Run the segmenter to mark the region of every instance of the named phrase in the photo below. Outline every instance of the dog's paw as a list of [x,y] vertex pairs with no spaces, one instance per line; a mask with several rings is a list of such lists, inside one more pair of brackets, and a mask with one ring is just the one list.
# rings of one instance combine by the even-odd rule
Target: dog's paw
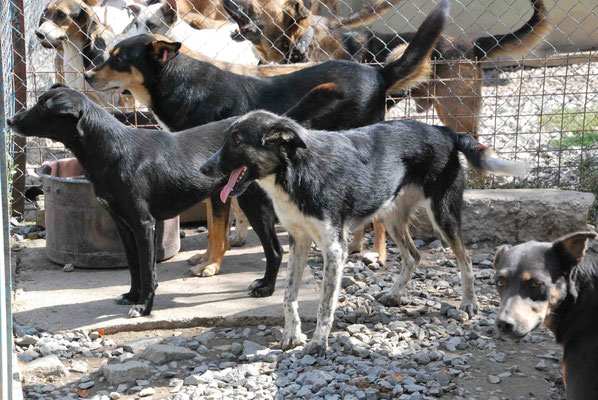
[[139,301],[139,296],[137,293],[127,292],[118,297],[115,301],[117,304],[122,305],[128,305],[137,304],[141,301]]
[[387,307],[399,307],[401,304],[401,296],[397,296],[392,294],[389,292],[381,292],[377,297],[378,302]]
[[317,341],[312,339],[310,342],[305,345],[304,349],[304,353],[314,355],[318,357],[323,357],[325,354],[327,350],[327,345],[326,341]]
[[249,287],[249,293],[251,297],[267,297],[271,296],[274,292],[275,288],[275,283],[273,282],[271,283],[267,282],[263,279],[256,279]]
[[144,305],[136,305],[132,307],[129,310],[128,314],[129,318],[136,318],[149,315],[148,307]]
[[189,258],[187,261],[188,264],[193,266],[198,265],[206,261],[207,261],[207,253],[202,253],[204,254],[196,254]]
[[459,307],[460,310],[463,311],[468,314],[469,318],[471,318],[478,313],[479,309],[479,305],[478,301],[475,298],[471,300],[467,299],[464,299]]
[[299,332],[294,334],[288,334],[285,332],[281,341],[281,346],[282,350],[288,350],[292,349],[296,347],[305,345],[307,338],[305,334]]
[[216,275],[220,269],[220,264],[215,262],[211,262],[195,266],[190,268],[190,271],[193,275],[203,277],[208,277]]
[[231,235],[231,236],[229,239],[229,243],[231,247],[241,247],[245,245],[246,243],[246,237],[242,237],[236,234],[235,235]]

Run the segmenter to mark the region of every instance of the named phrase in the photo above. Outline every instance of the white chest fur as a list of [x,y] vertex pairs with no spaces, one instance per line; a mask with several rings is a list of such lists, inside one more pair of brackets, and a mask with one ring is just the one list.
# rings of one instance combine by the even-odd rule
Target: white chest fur
[[275,176],[271,175],[257,181],[259,185],[263,188],[270,197],[273,202],[275,211],[282,225],[290,232],[303,232],[309,235],[311,239],[320,244],[326,236],[327,225],[325,221],[303,214],[284,189],[275,183]]

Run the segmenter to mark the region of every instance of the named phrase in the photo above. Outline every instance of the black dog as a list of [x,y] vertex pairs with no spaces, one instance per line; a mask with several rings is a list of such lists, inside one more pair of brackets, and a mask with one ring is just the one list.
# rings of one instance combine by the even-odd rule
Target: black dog
[[15,132],[27,136],[40,136],[61,142],[73,152],[84,168],[97,196],[107,207],[116,224],[125,248],[131,277],[131,289],[118,300],[118,304],[136,304],[129,311],[130,316],[148,315],[152,309],[155,290],[157,286],[155,267],[155,221],[171,218],[192,205],[207,198],[223,184],[220,180],[207,177],[198,171],[201,165],[223,142],[223,132],[234,119],[224,120],[175,134],[152,130],[127,127],[81,93],[65,87],[55,87],[42,95],[36,105],[8,120],[8,124]]
[[285,332],[282,343],[283,348],[295,346],[303,341],[297,307],[297,296],[311,241],[315,241],[324,254],[324,274],[317,326],[312,341],[306,349],[318,353],[325,351],[334,315],[347,249],[347,231],[366,222],[375,215],[382,214],[387,229],[400,250],[403,268],[391,291],[381,296],[380,301],[386,305],[397,306],[420,256],[408,231],[409,218],[416,205],[425,204],[436,227],[452,248],[462,275],[463,294],[462,309],[473,315],[478,307],[473,285],[472,265],[461,237],[461,212],[464,178],[458,155],[462,152],[470,163],[481,170],[507,174],[521,174],[524,166],[496,158],[491,150],[468,135],[459,135],[447,128],[428,125],[414,121],[390,121],[342,132],[309,131],[289,118],[277,116],[265,111],[255,111],[240,118],[230,126],[224,146],[201,169],[207,176],[229,175],[229,180],[220,194],[223,201],[231,194],[239,195],[255,180],[270,196],[279,219],[291,237],[289,286],[285,298]]
[[517,338],[522,338],[542,323],[555,334],[557,342],[565,348],[562,363],[563,378],[568,400],[598,399],[598,381],[595,376],[598,369],[598,321],[594,319],[598,312],[598,263],[595,255],[593,260],[585,255],[588,240],[598,238],[598,234],[591,232],[577,232],[558,239],[552,243],[531,241],[513,247],[504,246],[499,249],[495,257],[496,280],[501,300],[500,309],[497,315],[497,325],[501,333]]
[[[289,74],[268,78],[257,78],[233,74],[179,52],[180,44],[162,40],[150,35],[140,35],[124,40],[116,45],[107,61],[86,74],[87,81],[97,89],[129,89],[138,100],[148,105],[158,120],[171,131],[177,131],[261,108],[280,114],[284,113],[316,86],[320,85],[320,93],[330,90],[337,94],[331,102],[316,102],[311,104],[311,112],[298,113],[294,117],[307,126],[332,130],[356,127],[384,120],[386,91],[391,87],[412,85],[428,71],[422,68],[443,28],[447,16],[448,2],[443,0],[424,22],[402,57],[382,67],[362,65],[345,61],[330,61]],[[251,196],[245,195],[239,197],[239,204],[248,217],[264,248],[267,264],[265,275],[250,286],[255,297],[272,295],[282,255],[274,227],[275,217],[268,198],[259,188],[253,188]],[[221,205],[213,204],[215,218],[228,216],[228,211]],[[249,214],[256,215],[256,208],[260,208],[263,217],[260,221],[252,220]],[[210,234],[210,240],[215,240],[216,235]],[[223,252],[226,246],[220,246]]]

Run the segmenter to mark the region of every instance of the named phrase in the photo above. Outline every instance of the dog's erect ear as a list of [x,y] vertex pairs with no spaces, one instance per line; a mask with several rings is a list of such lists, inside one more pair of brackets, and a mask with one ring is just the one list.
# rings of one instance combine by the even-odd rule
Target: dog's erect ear
[[598,234],[594,232],[576,232],[562,237],[554,241],[552,247],[553,249],[561,260],[564,274],[568,274],[571,268],[580,263],[585,255],[588,240],[594,239],[598,238]]
[[164,22],[168,25],[170,25],[176,22],[177,18],[177,7],[176,0],[164,0],[162,7],[162,11]]
[[303,0],[289,0],[285,6],[285,11],[291,18],[293,22],[298,22],[310,16],[310,10],[305,4]]
[[142,10],[142,5],[138,3],[132,1],[128,1],[126,7],[126,8],[134,17],[138,17],[140,14]]
[[273,125],[269,127],[262,137],[262,144],[266,145],[275,143],[285,145],[289,145],[298,148],[305,148],[307,147],[299,132],[299,129],[290,122],[284,119],[274,123]]
[[501,260],[507,250],[511,248],[511,246],[509,245],[502,245],[497,248],[494,259],[493,265],[496,270],[497,268],[497,267]]
[[172,42],[164,40],[156,40],[158,39],[152,41],[149,45],[152,52],[155,58],[160,62],[164,64],[173,58],[177,55],[181,46],[181,42]]

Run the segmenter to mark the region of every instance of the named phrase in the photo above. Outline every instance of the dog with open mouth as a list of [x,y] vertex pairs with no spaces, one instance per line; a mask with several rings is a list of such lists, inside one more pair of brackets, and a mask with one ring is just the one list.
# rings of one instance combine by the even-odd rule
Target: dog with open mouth
[[523,338],[543,323],[555,335],[557,342],[563,346],[564,353],[561,365],[568,400],[598,399],[598,382],[595,377],[598,366],[598,324],[594,318],[598,310],[598,254],[591,257],[586,254],[588,241],[598,238],[598,234],[594,232],[575,232],[551,242],[530,241],[514,246],[502,246],[497,251],[494,262],[496,273],[496,282],[501,301],[496,321],[498,330],[502,335],[518,339]]
[[[320,88],[295,118],[306,126],[332,130],[353,128],[384,120],[387,90],[398,85],[407,88],[417,83],[421,76],[427,75],[427,70],[418,67],[426,61],[448,18],[448,0],[442,0],[428,16],[405,52],[397,59],[391,54],[392,61],[384,66],[373,66],[344,61],[331,61],[311,66],[289,74],[270,77],[252,77],[235,74],[181,53],[181,44],[150,35],[138,35],[122,41],[113,48],[107,61],[86,74],[87,81],[97,89],[120,88],[130,90],[137,100],[147,105],[161,125],[173,132],[258,109],[265,109],[282,115],[316,88]],[[263,215],[264,225],[260,231],[252,224],[263,246],[266,257],[266,271],[263,278],[256,280],[250,287],[251,295],[258,297],[270,296],[274,292],[276,278],[282,258],[282,249],[276,235],[274,210]],[[227,247],[224,229],[215,230],[210,226],[208,261],[191,268],[192,274],[218,274]],[[268,197],[258,188],[252,202],[263,211],[263,204],[269,203]],[[227,220],[213,218],[221,226],[227,226]],[[218,202],[212,208],[225,208],[230,205]],[[379,240],[380,246],[385,248],[385,240]],[[229,215],[223,211],[219,215]],[[193,257],[188,261],[197,261]]]
[[306,348],[308,352],[322,353],[326,350],[341,282],[342,272],[348,251],[347,240],[348,231],[365,223],[376,215],[381,215],[387,230],[399,247],[403,268],[392,289],[378,298],[386,306],[398,306],[420,257],[408,230],[409,218],[417,205],[425,205],[440,234],[451,246],[462,274],[463,297],[461,308],[471,315],[477,312],[478,305],[475,294],[471,261],[463,243],[461,232],[461,210],[464,186],[464,174],[458,158],[461,152],[475,168],[496,174],[519,175],[526,173],[526,165],[497,158],[491,149],[467,135],[459,135],[447,128],[427,125],[416,121],[390,121],[339,132],[308,130],[289,118],[264,111],[254,111],[240,118],[227,129],[224,146],[202,166],[201,171],[210,177],[229,176],[220,194],[221,200],[226,201],[229,196],[241,194],[255,181],[264,189],[271,199],[280,222],[289,231],[290,241],[288,288],[284,296],[285,330],[282,341],[282,348],[294,347],[304,342],[299,319],[297,296],[311,242],[315,241],[323,253],[324,271],[316,329],[313,338]]

